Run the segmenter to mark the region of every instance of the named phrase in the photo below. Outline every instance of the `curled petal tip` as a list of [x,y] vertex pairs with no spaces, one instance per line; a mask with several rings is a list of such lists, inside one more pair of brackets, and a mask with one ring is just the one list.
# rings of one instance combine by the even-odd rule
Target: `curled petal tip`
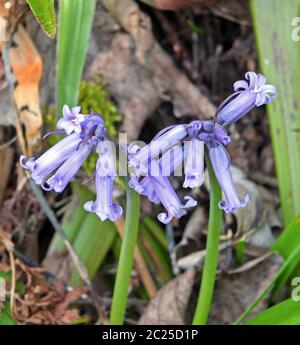
[[[109,212],[106,213],[102,211],[96,212],[96,215],[102,220],[100,221],[104,221],[108,219],[113,222],[117,220],[123,214],[123,210],[122,207],[114,203],[110,206]],[[94,210],[93,212],[95,212]]]
[[46,191],[50,191],[54,189],[50,186],[46,186],[46,182],[44,182],[40,184],[42,189]]
[[123,214],[123,210],[121,206],[117,204],[113,203],[112,206],[112,212],[109,219],[112,221],[114,221],[118,219]]
[[193,198],[189,196],[185,196],[184,199],[185,200],[187,200],[186,204],[183,206],[186,208],[191,208],[196,206],[197,205],[197,201],[193,199]]
[[25,155],[21,155],[19,161],[20,164],[22,168],[28,169],[26,165],[27,164],[23,162],[27,157]]
[[158,213],[157,219],[158,217],[158,220],[164,224],[168,224],[172,219],[172,216],[167,214],[168,213],[163,212],[159,214]]
[[94,212],[94,204],[96,204],[92,201],[88,201],[84,204],[83,208],[84,206],[84,210],[86,210],[88,212]]
[[245,207],[249,203],[250,199],[248,194],[245,194],[244,198],[239,201],[241,202],[234,204],[232,204],[228,201],[223,200],[219,202],[219,208],[224,210],[225,213],[233,213],[239,208]]
[[20,161],[20,166],[25,169],[30,170],[32,172],[34,169],[36,165],[35,160],[35,158],[33,157],[29,158],[24,164],[24,161],[27,157],[25,155],[21,155],[20,158],[19,163]]

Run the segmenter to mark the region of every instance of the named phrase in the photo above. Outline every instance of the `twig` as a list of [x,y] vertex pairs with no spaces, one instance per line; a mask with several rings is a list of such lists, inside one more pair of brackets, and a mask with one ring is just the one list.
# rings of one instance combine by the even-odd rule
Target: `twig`
[[15,142],[16,142],[17,138],[17,136],[15,136],[7,142],[3,144],[0,145],[0,151],[5,149],[11,145]]
[[[147,292],[148,293],[150,298],[151,298],[156,294],[157,290],[156,286],[152,277],[149,271],[138,245],[137,245],[135,249],[134,256],[134,260],[136,268],[139,274]],[[123,217],[118,220],[115,223],[117,227],[118,232],[121,238],[123,239],[125,231],[124,226],[124,219]]]

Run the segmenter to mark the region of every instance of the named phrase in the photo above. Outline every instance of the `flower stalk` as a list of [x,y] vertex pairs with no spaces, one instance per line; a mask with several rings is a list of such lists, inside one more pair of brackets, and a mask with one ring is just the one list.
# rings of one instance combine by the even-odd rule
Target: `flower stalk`
[[199,295],[193,321],[193,325],[206,325],[211,305],[215,283],[219,248],[219,242],[222,220],[222,212],[218,205],[221,195],[221,191],[215,176],[214,172],[207,154],[206,153],[205,158],[209,174],[210,186],[210,202],[209,219],[205,261],[202,275],[201,284]]
[[130,279],[133,263],[133,258],[138,235],[140,208],[140,198],[138,193],[128,186],[127,187],[127,196],[125,226],[125,233],[123,238],[115,283],[110,318],[110,325],[122,325],[124,322]]

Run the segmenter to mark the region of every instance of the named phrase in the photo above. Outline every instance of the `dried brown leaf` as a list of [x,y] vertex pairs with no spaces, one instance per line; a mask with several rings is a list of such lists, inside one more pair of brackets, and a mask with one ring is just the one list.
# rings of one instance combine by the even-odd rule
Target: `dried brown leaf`
[[13,38],[14,44],[10,49],[10,61],[13,73],[17,81],[17,84],[14,91],[14,97],[20,117],[20,121],[25,125],[28,154],[32,154],[33,147],[40,142],[40,132],[42,124],[42,117],[39,102],[39,84],[41,77],[43,65],[42,60],[33,42],[24,28],[20,24]]
[[[209,317],[209,324],[232,324],[246,309],[272,280],[282,263],[282,259],[278,255],[273,255],[260,263],[238,274],[224,274],[217,280],[214,296],[214,300],[212,310]],[[255,309],[254,313],[264,310],[267,306],[267,299],[263,299]]]
[[188,302],[191,294],[196,272],[194,269],[190,269],[169,282],[162,288],[158,292],[154,298],[150,302],[148,306],[139,321],[139,324],[146,324],[150,325],[154,324],[159,325],[165,325],[169,324],[176,325],[180,325],[185,324],[185,316],[187,312]]
[[[264,256],[262,259],[250,264],[238,273],[233,274],[221,273],[218,277],[214,293],[212,308],[209,317],[209,324],[232,324],[242,313],[268,284],[272,280],[282,263],[282,259],[276,255]],[[164,286],[150,302],[140,319],[138,324],[155,324],[162,325],[191,323],[199,291],[199,285],[197,275],[195,269],[191,269],[174,279]],[[264,309],[267,307],[267,299],[263,299],[255,309],[255,313]]]

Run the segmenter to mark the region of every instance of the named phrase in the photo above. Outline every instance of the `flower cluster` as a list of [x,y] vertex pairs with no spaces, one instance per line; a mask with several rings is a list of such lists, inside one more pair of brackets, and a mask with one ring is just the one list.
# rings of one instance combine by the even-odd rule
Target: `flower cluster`
[[275,86],[266,84],[266,79],[261,75],[249,71],[245,76],[248,81],[240,80],[234,84],[235,93],[221,104],[214,119],[209,121],[194,121],[189,124],[182,124],[169,127],[158,133],[148,145],[141,148],[134,144],[129,147],[129,166],[132,170],[130,184],[137,192],[148,197],[150,201],[163,204],[167,212],[158,215],[158,219],[164,223],[168,223],[173,217],[178,218],[186,213],[186,208],[196,206],[196,201],[186,196],[188,200],[186,204],[181,203],[167,177],[175,170],[177,165],[183,162],[185,179],[183,184],[184,188],[193,188],[202,186],[204,175],[204,149],[207,148],[209,157],[216,177],[223,193],[224,199],[219,202],[219,207],[223,209],[226,213],[233,212],[238,208],[246,206],[249,201],[249,197],[246,193],[243,198],[239,198],[230,170],[230,159],[225,147],[230,143],[230,137],[224,127],[238,120],[256,106],[260,106],[269,103],[276,95]]
[[[240,199],[233,181],[230,169],[230,159],[226,149],[231,139],[226,130],[226,126],[238,120],[255,107],[269,103],[276,95],[276,88],[272,85],[266,84],[266,80],[262,75],[251,72],[247,72],[245,76],[246,80],[241,80],[234,83],[234,93],[223,102],[212,120],[198,120],[190,123],[171,126],[166,128],[157,134],[149,144],[143,147],[133,144],[128,146],[128,165],[130,172],[130,187],[134,188],[138,193],[147,197],[152,202],[157,204],[161,203],[167,211],[159,214],[158,219],[164,223],[170,222],[173,217],[178,218],[187,213],[186,209],[194,206],[198,203],[186,194],[184,198],[186,202],[181,202],[170,182],[168,177],[183,165],[185,179],[183,183],[183,188],[192,188],[199,187],[203,184],[204,176],[204,153],[206,149],[216,177],[223,192],[223,198],[218,205],[226,212],[233,212],[240,207],[246,206],[249,200],[248,194]],[[23,168],[30,170],[32,179],[44,189],[62,192],[75,175],[91,152],[96,151],[99,156],[96,167],[96,201],[89,201],[84,206],[86,211],[96,213],[102,221],[109,219],[114,221],[122,215],[122,208],[113,202],[113,190],[114,180],[117,175],[115,163],[114,147],[107,137],[107,132],[102,118],[99,114],[92,112],[88,115],[80,114],[81,107],[74,107],[70,109],[65,105],[63,109],[63,116],[57,123],[58,134],[65,134],[67,136],[37,159],[33,157],[26,160],[22,155],[20,161]]]
[[113,203],[112,197],[113,183],[116,176],[115,159],[111,149],[112,143],[108,141],[106,129],[102,117],[98,114],[92,111],[89,115],[81,114],[80,107],[74,107],[71,109],[65,105],[63,109],[63,116],[57,123],[58,134],[66,134],[67,136],[47,151],[37,159],[33,157],[24,162],[26,157],[21,155],[20,162],[21,166],[31,172],[31,178],[45,190],[49,191],[62,192],[68,184],[74,177],[84,162],[91,153],[95,151],[99,154],[96,170],[96,186],[97,198],[96,202],[89,201],[84,206],[87,211],[96,213],[103,222],[105,219],[116,220],[122,213],[122,208]]

